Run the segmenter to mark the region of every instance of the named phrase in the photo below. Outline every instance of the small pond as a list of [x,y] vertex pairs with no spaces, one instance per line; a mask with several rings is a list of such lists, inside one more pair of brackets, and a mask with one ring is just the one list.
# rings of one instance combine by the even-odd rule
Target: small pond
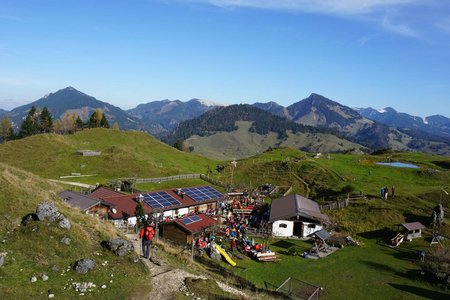
[[413,164],[397,162],[392,162],[388,163],[382,162],[376,162],[377,165],[381,165],[394,167],[403,168],[412,168],[416,169],[421,167],[418,166]]

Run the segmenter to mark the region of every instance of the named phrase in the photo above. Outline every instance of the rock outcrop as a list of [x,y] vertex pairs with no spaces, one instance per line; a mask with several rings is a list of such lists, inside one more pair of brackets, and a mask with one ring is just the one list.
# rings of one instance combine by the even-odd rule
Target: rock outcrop
[[113,238],[105,242],[101,243],[108,249],[114,253],[119,256],[123,256],[134,251],[134,247],[132,242],[131,241],[120,238]]
[[36,208],[36,213],[38,220],[43,221],[43,220],[47,220],[50,222],[59,222],[58,226],[63,229],[69,229],[71,228],[71,224],[69,220],[62,214],[58,212],[58,210],[54,204],[50,202],[43,202],[39,204],[38,204]]
[[74,268],[77,273],[81,274],[85,274],[90,271],[94,269],[96,265],[95,261],[92,259],[80,259],[82,260],[78,260],[75,264],[75,266]]

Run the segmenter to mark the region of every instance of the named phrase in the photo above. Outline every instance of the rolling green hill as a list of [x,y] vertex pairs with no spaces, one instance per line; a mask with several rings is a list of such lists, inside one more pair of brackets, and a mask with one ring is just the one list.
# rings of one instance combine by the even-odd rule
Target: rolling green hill
[[[393,153],[382,155],[370,155],[336,154],[324,155],[320,158],[313,158],[313,155],[290,148],[278,148],[247,159],[238,160],[237,166],[233,171],[233,182],[236,186],[249,188],[258,186],[266,183],[293,188],[292,193],[309,194],[310,198],[322,203],[346,196],[345,188],[351,185],[354,194],[365,194],[369,200],[363,204],[362,208],[356,205],[344,210],[330,212],[343,229],[352,232],[380,228],[386,225],[399,223],[411,219],[411,215],[416,215],[420,219],[431,216],[431,210],[439,201],[441,194],[441,187],[450,190],[450,161],[449,157],[417,153]],[[419,165],[420,169],[397,168],[378,165],[374,163],[386,161],[399,161]],[[381,200],[379,194],[380,188],[386,186],[390,187],[395,186],[397,191],[396,197],[387,202]],[[231,164],[226,164],[225,172],[221,173],[213,173],[216,179],[229,183],[231,179]],[[383,208],[367,214],[367,209],[372,206]],[[448,205],[449,199],[444,198]],[[391,222],[382,223],[387,220]]]
[[[215,164],[213,160],[179,151],[161,142],[144,132],[130,131],[117,131],[109,129],[87,129],[72,135],[45,134],[32,136],[24,139],[13,141],[0,145],[0,161],[18,167],[47,178],[56,178],[73,173],[79,173],[96,176],[84,178],[85,182],[94,183],[121,177],[156,177],[190,173],[206,172],[207,166]],[[100,156],[86,157],[77,154],[76,151],[87,149],[103,152]]]
[[[73,288],[72,283],[79,282],[93,282],[97,287],[84,295],[84,299],[123,299],[134,296],[140,297],[149,291],[150,287],[149,283],[150,275],[142,263],[132,263],[133,259],[129,257],[117,257],[100,246],[101,241],[117,236],[117,232],[110,223],[102,222],[92,216],[84,214],[70,207],[59,199],[56,195],[63,188],[28,172],[0,163],[0,240],[0,253],[5,254],[4,264],[0,269],[0,294],[2,299],[43,299],[48,298],[48,294],[53,293],[57,299],[71,299],[79,297],[79,293]],[[20,224],[23,216],[36,212],[36,205],[44,201],[51,201],[70,221],[72,225],[71,229],[61,229],[53,223],[45,221],[32,221],[25,226]],[[78,274],[72,269],[74,262],[83,258],[90,258],[96,261],[96,269],[86,274]],[[65,235],[71,239],[70,246],[59,242]],[[46,282],[40,278],[44,273],[49,277]],[[29,281],[33,276],[37,277],[37,281],[33,283]],[[104,290],[100,287],[104,284],[108,285]],[[109,262],[102,266],[105,261]]]

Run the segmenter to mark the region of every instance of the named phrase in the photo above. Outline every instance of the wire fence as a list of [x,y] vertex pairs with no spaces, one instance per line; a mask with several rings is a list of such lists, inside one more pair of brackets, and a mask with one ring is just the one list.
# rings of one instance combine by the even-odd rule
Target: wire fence
[[292,299],[318,300],[320,296],[320,292],[324,290],[320,287],[316,286],[293,277],[289,277],[286,281],[277,288],[276,291],[284,293]]
[[201,174],[182,174],[184,175],[179,175],[163,177],[151,178],[138,178],[136,179],[136,183],[158,183],[170,181],[186,179],[197,179],[201,178]]

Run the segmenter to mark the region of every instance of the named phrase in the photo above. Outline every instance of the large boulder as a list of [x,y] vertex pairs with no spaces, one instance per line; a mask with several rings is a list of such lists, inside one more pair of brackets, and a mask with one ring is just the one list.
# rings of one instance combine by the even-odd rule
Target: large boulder
[[42,221],[46,219],[47,219],[51,222],[53,222],[57,220],[60,214],[59,214],[58,210],[54,205],[53,203],[49,202],[42,202],[44,203],[39,203],[36,208],[36,214],[39,220]]
[[50,222],[59,222],[58,226],[63,229],[69,229],[71,228],[71,224],[70,222],[63,214],[59,213],[57,208],[53,203],[49,202],[44,202],[39,204],[38,203],[36,210],[36,215],[38,219],[38,220],[42,221],[46,219]]
[[129,253],[134,251],[134,247],[132,242],[131,241],[120,238],[113,238],[103,243],[106,248],[110,250],[114,253],[119,256],[123,256]]
[[75,264],[75,266],[74,268],[77,273],[81,274],[85,274],[90,271],[94,269],[96,265],[95,261],[92,259],[80,259],[82,260],[78,260]]

